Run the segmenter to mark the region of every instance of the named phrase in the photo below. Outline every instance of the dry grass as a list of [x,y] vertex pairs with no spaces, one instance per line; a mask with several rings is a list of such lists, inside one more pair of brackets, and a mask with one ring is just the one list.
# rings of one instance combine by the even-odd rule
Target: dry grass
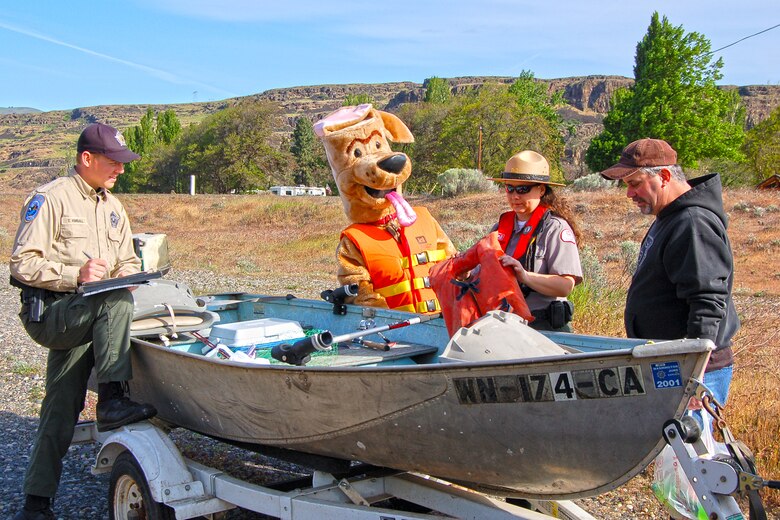
[[[335,281],[335,247],[346,220],[338,197],[314,197],[285,199],[269,195],[239,196],[134,195],[122,196],[136,232],[167,233],[175,266],[182,269],[200,269],[261,280],[276,277],[311,278]],[[731,218],[730,232],[735,258],[735,295],[743,326],[735,341],[736,369],[726,416],[731,430],[755,451],[759,472],[767,478],[780,478],[780,443],[776,437],[780,427],[780,340],[777,321],[780,307],[780,266],[776,259],[780,251],[780,198],[776,192],[731,189],[724,194],[726,208]],[[582,292],[583,298],[596,294],[598,301],[579,301],[575,322],[577,332],[622,336],[622,305],[628,280],[622,243],[640,241],[652,219],[639,214],[622,191],[564,192],[581,222],[585,246],[605,277],[600,286]],[[503,196],[483,194],[451,199],[410,199],[413,204],[427,205],[459,248],[468,247],[490,227],[505,208]],[[24,196],[19,194],[0,194],[0,244],[7,255],[11,248]],[[780,492],[764,492],[765,501],[776,509],[780,504]],[[298,296],[317,297],[317,293],[298,293]]]

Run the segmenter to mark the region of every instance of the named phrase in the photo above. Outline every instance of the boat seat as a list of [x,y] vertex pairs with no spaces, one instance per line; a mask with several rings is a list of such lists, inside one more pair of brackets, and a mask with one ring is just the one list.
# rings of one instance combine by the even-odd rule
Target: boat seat
[[134,313],[130,331],[131,337],[143,337],[175,335],[180,332],[197,331],[210,328],[214,322],[219,321],[218,315],[206,309],[205,303],[201,304],[193,295],[189,287],[182,283],[161,279],[139,287],[133,291],[134,305]]
[[463,327],[453,336],[439,359],[444,362],[487,361],[514,359],[524,359],[549,356],[564,355],[570,352],[526,324],[525,320],[515,314],[497,310],[488,312],[469,327]]
[[169,316],[155,316],[132,321],[131,332],[140,332],[147,331],[161,327],[172,330],[175,327],[181,329],[193,330],[192,327],[199,329],[209,327],[203,323],[207,323],[203,316],[189,315],[184,315],[178,314],[173,317]]

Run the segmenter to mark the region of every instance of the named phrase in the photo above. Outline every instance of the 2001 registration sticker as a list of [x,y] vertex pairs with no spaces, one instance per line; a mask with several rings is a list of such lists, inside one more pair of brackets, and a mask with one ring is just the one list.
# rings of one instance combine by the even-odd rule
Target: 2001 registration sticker
[[651,364],[652,370],[652,374],[655,388],[659,389],[679,387],[683,385],[679,362],[665,362],[663,363],[655,363]]

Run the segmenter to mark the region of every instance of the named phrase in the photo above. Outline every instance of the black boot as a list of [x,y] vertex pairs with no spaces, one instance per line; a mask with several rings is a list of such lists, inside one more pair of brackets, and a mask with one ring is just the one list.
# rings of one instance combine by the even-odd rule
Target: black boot
[[33,512],[23,509],[16,514],[13,518],[13,520],[56,520],[56,517],[52,510],[47,506],[45,509]]
[[56,517],[50,507],[50,499],[47,497],[43,497],[32,495],[27,495],[24,508],[13,517],[13,520],[56,520]]
[[98,383],[98,400],[96,408],[97,424],[98,431],[102,432],[116,429],[122,426],[154,417],[158,411],[150,404],[139,404],[126,397],[121,382]]

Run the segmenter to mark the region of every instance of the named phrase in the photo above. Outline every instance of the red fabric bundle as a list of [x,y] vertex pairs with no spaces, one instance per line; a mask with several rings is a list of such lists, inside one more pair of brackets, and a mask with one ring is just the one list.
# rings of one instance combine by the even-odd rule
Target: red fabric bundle
[[[464,326],[468,326],[489,311],[498,309],[514,313],[531,322],[533,318],[521,291],[513,270],[500,264],[499,257],[504,254],[499,244],[497,233],[493,231],[468,250],[434,266],[430,274],[431,285],[435,292],[442,308],[442,314],[450,336]],[[478,265],[479,269],[463,280],[459,280]]]

